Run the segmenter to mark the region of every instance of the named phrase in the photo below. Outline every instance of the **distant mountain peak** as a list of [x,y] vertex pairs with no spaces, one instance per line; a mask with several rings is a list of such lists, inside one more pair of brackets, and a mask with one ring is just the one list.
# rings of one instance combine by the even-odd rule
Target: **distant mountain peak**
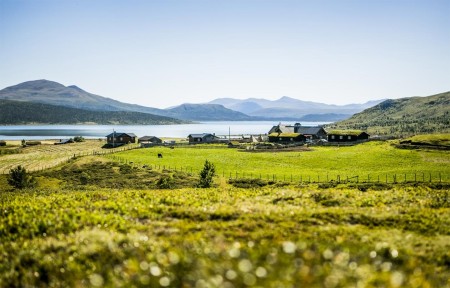
[[37,80],[28,81],[12,86],[5,88],[6,89],[16,89],[14,90],[23,89],[57,89],[64,88],[65,86],[57,82],[51,81],[44,79],[41,79]]

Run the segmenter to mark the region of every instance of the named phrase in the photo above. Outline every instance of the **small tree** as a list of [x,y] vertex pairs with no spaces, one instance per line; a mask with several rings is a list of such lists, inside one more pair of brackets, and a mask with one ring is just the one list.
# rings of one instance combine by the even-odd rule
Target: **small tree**
[[28,175],[25,168],[19,165],[19,166],[10,170],[9,174],[8,183],[12,186],[18,189],[31,188],[35,187],[37,183],[36,182],[35,178],[32,177]]
[[208,188],[212,186],[213,181],[213,177],[216,175],[215,172],[215,165],[207,160],[205,160],[205,163],[203,168],[199,175],[200,177],[198,185],[198,187],[204,188]]

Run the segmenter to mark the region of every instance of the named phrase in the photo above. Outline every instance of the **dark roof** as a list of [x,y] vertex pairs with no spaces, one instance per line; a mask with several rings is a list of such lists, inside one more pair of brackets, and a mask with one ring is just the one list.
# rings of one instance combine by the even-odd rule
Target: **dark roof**
[[294,133],[294,126],[288,125],[284,125],[281,124],[274,126],[269,130],[269,134],[277,132],[280,133]]
[[305,135],[314,135],[319,133],[321,129],[322,131],[323,129],[323,127],[301,127],[301,126],[296,128],[296,132]]
[[155,139],[159,139],[158,137],[154,136],[145,136],[141,137],[137,140],[146,141],[151,140],[157,138]]
[[211,136],[215,137],[216,136],[210,133],[203,133],[201,134],[191,134],[187,136],[189,137],[198,138],[202,138],[207,136]]
[[109,134],[105,137],[119,137],[125,135],[131,137],[138,137],[133,133],[128,133],[118,132],[114,132]]

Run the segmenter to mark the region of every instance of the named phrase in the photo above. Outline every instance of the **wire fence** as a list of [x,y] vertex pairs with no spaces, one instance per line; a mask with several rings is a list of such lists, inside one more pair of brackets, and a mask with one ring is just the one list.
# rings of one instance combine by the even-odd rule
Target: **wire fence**
[[[450,183],[450,174],[447,172],[427,172],[405,173],[392,173],[378,174],[356,175],[304,174],[285,174],[263,173],[239,171],[227,171],[223,170],[216,173],[217,175],[231,180],[242,179],[259,179],[267,181],[278,182],[301,183],[345,183],[384,183],[388,184],[407,183]],[[130,161],[128,159],[115,155],[106,156],[112,160],[138,168],[144,168],[161,171],[184,172],[193,175],[197,175],[201,172],[196,168],[181,165],[175,166],[156,164],[146,164]]]

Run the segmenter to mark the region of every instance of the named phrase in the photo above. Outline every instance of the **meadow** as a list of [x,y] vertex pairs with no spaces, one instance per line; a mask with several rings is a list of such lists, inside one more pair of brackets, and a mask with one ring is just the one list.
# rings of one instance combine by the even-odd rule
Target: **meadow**
[[[61,164],[32,174],[38,180],[38,188],[15,190],[7,184],[6,175],[0,175],[0,287],[308,287],[450,287],[450,185],[448,180],[433,178],[433,182],[368,183],[362,180],[357,183],[304,183],[296,181],[253,179],[229,179],[225,172],[230,170],[258,174],[315,175],[330,175],[391,173],[398,174],[423,172],[443,175],[449,172],[449,151],[399,149],[387,142],[371,142],[351,147],[311,147],[311,151],[295,152],[248,152],[216,146],[177,147],[173,149],[162,147],[130,150],[111,154],[72,157]],[[215,164],[218,172],[213,188],[197,188],[198,174],[206,158]],[[163,158],[157,158],[157,153],[163,153]],[[6,155],[0,155],[0,164]]]
[[[265,152],[254,152],[246,150],[230,149],[225,146],[209,145],[190,146],[172,149],[168,147],[158,147],[126,151],[114,154],[115,159],[142,165],[150,165],[159,169],[174,169],[197,172],[202,168],[203,162],[207,159],[215,164],[218,174],[227,178],[246,177],[270,180],[274,179],[295,182],[327,182],[338,179],[365,182],[374,181],[387,182],[429,181],[430,177],[434,181],[450,182],[450,151],[441,151],[422,149],[398,149],[393,146],[394,142],[377,142],[373,141],[354,146],[323,146],[312,146],[310,151],[292,152],[281,152],[277,150]],[[162,154],[164,158],[157,158],[158,153]]]

